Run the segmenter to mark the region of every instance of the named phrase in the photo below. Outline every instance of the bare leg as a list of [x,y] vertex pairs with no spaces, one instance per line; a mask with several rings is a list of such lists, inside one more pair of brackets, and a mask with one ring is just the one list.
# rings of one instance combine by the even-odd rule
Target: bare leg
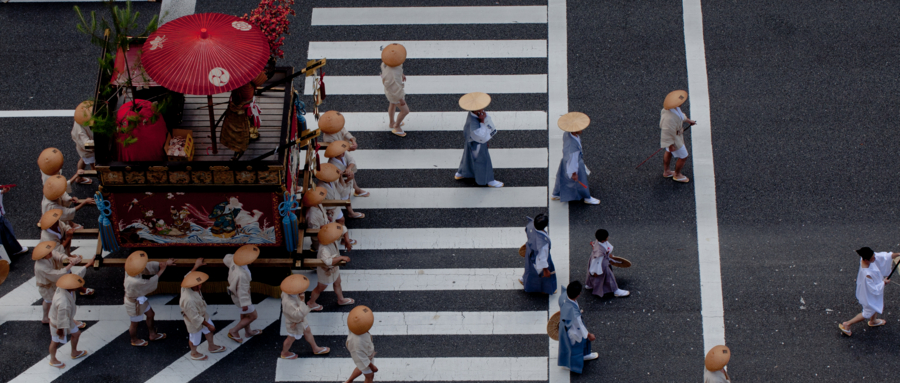
[[373,383],[374,381],[374,372],[372,373],[363,375],[365,376],[365,383]]
[[[862,314],[863,313],[860,313],[850,320],[842,323],[844,327],[845,328],[849,330],[851,326],[864,320],[865,319]],[[875,318],[874,314],[873,316],[873,320]]]
[[240,337],[239,332],[242,328],[243,329],[248,338],[252,332],[249,326],[257,317],[257,313],[255,310],[253,313],[247,314],[241,314],[239,323],[230,330],[229,332],[233,337],[238,338]]
[[293,343],[294,343],[295,339],[292,335],[289,334],[286,338],[283,344],[283,348],[281,352],[281,356],[283,357],[287,357],[291,355],[290,348]]
[[250,324],[255,321],[258,317],[258,311],[252,311],[254,312],[245,315],[241,322],[247,321],[246,325],[243,326],[245,335],[245,339],[253,336],[254,330],[251,329]]
[[353,381],[357,378],[362,375],[362,373],[358,368],[354,368],[353,373],[352,371],[350,378],[344,383],[348,383]]
[[389,104],[388,110],[389,120],[389,125],[390,129],[393,129],[394,127],[395,120],[394,115],[395,117],[395,111],[397,104]]
[[304,331],[304,338],[310,345],[314,353],[320,352],[321,351],[325,349],[325,347],[319,347],[315,341],[315,340],[311,331],[311,328],[307,327]]
[[42,302],[43,316],[42,323],[47,324],[49,323],[49,310],[51,305],[52,304],[45,301]]
[[671,173],[670,172],[670,164],[672,156],[671,152],[666,151],[663,156],[664,174],[666,176]]
[[59,343],[51,341],[51,343],[49,347],[50,361],[53,364],[59,364],[60,362],[56,357],[57,350],[60,345]]
[[129,330],[130,340],[132,344],[137,344],[141,341],[137,336],[137,330],[140,322],[131,322],[130,325]]
[[219,346],[215,344],[214,339],[214,334],[215,333],[211,332],[209,333],[204,335],[208,343],[208,350],[213,351],[219,348]]
[[338,303],[344,303],[345,299],[342,292],[341,281],[341,277],[339,276],[335,282],[333,287],[336,295],[338,299]]
[[675,171],[675,177],[680,179],[683,175],[681,171],[686,161],[686,159],[681,159],[681,158],[676,160]]
[[79,333],[71,334],[71,338],[70,342],[71,346],[71,356],[73,357],[78,356],[79,352],[80,353],[77,349],[77,345],[80,337],[81,336],[81,332],[77,332]]
[[310,298],[306,305],[310,307],[310,308],[319,305],[315,302],[319,296],[327,287],[328,286],[321,283],[318,283],[316,287],[310,294]]
[[149,333],[149,339],[157,339],[158,334],[155,328],[155,323],[154,321],[155,317],[155,313],[152,308],[145,313],[146,317],[146,323],[148,327]]
[[[86,165],[83,159],[79,158],[77,165],[77,170],[85,170],[85,167]],[[76,180],[75,182],[80,182],[84,180],[85,178],[79,176]]]
[[403,132],[401,125],[404,119],[410,112],[409,105],[402,99],[399,107],[400,111],[397,117],[396,123],[395,125],[396,129],[399,133]]

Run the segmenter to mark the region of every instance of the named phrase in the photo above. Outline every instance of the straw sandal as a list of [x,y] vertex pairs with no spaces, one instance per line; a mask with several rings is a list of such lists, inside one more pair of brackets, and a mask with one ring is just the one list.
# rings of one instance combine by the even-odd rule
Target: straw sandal
[[198,361],[203,361],[208,359],[208,357],[207,355],[203,355],[200,357],[196,357],[192,355],[189,357],[193,360]]
[[61,369],[65,368],[66,366],[65,364],[61,362],[57,364],[52,364],[54,363],[50,362],[49,365],[56,368]]
[[314,355],[324,355],[330,353],[330,351],[331,351],[329,347],[325,347],[322,351],[318,352],[314,352]]
[[149,345],[149,344],[150,343],[145,340],[141,339],[139,343],[136,343],[132,342],[131,345],[137,347],[145,347]]
[[243,343],[243,339],[239,337],[235,337],[230,333],[228,333],[227,336],[230,339],[238,343]]
[[322,306],[318,304],[314,306],[310,306],[310,311],[317,312],[319,312],[323,310],[323,306]]
[[88,351],[84,350],[82,350],[79,354],[79,355],[72,357],[73,360],[85,357],[88,355]]
[[297,359],[298,357],[298,355],[294,353],[291,353],[291,355],[286,357],[282,355],[280,357],[281,359],[285,359],[290,360]]
[[876,321],[874,325],[868,322],[867,323],[869,327],[877,327],[882,326],[886,324],[886,320],[882,319],[876,319]]
[[213,353],[220,353],[225,351],[228,349],[224,346],[219,346],[219,348],[214,350],[211,350],[208,352]]
[[167,335],[164,333],[158,333],[156,338],[152,338],[149,340],[153,341],[157,341],[161,340],[166,339]]
[[352,298],[344,298],[346,299],[345,303],[342,303],[338,302],[339,305],[342,306],[352,305],[355,304],[355,300]]
[[852,330],[851,332],[848,328],[844,327],[842,323],[840,323],[839,326],[840,331],[845,335],[848,336],[852,336]]

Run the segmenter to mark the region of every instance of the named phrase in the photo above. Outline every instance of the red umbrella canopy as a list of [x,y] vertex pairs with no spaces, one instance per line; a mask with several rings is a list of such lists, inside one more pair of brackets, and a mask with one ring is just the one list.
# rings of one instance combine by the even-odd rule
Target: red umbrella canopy
[[207,95],[228,92],[248,83],[263,71],[270,55],[268,41],[259,28],[235,16],[216,13],[202,13],[184,16],[166,23],[148,38],[143,47],[142,63],[148,75],[156,82],[168,89],[181,93],[196,95]]

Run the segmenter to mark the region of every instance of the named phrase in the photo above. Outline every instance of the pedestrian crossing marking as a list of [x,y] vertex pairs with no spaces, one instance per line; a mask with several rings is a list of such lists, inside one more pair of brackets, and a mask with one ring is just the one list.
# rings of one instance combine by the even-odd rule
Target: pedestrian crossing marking
[[[416,291],[503,290],[521,290],[522,286],[517,279],[523,275],[523,268],[470,268],[468,269],[394,269],[362,270],[344,269],[340,270],[343,291]],[[317,281],[316,270],[298,270],[293,273],[306,275],[310,282],[309,292],[316,287]],[[327,291],[333,291],[333,286],[329,286]]]
[[[361,170],[376,169],[380,170],[395,169],[458,169],[463,153],[462,147],[458,149],[360,149],[351,153]],[[546,149],[536,148],[517,148],[513,149],[490,149],[494,169],[511,168],[547,168],[547,159],[548,155]],[[447,178],[452,177],[455,172],[447,172]],[[494,191],[484,187],[483,192],[488,193]],[[319,153],[324,156],[324,149]],[[462,143],[462,136],[459,141]]]
[[518,227],[472,227],[468,228],[419,228],[351,229],[352,237],[359,242],[353,249],[368,250],[419,249],[475,249],[508,248],[515,252],[525,241],[524,229]]
[[[425,131],[449,131],[462,132],[468,111],[453,111],[451,112],[417,112],[410,114],[404,119],[405,123],[403,130],[408,132]],[[543,111],[491,111],[490,114],[495,124],[503,131],[547,130],[547,113]],[[385,132],[390,131],[387,127],[389,122],[387,114],[383,112],[341,112],[345,119],[345,128],[352,132]]]
[[328,60],[347,59],[381,59],[381,51],[384,46],[394,43],[403,45],[408,52],[407,59],[449,59],[472,58],[546,58],[547,54],[546,45],[546,40],[438,40],[434,41],[314,41],[309,43],[309,49],[308,58],[313,59],[327,58]]
[[[462,358],[458,357],[438,358],[384,358],[376,357],[373,364],[378,367],[377,379],[381,381],[547,381],[547,357],[484,357]],[[319,358],[311,357],[292,360],[278,359],[275,381],[333,382],[344,382],[356,366],[351,358]]]
[[[407,95],[426,94],[436,94],[459,95],[477,91],[490,94],[533,93],[547,93],[547,75],[543,74],[478,75],[445,75],[441,76],[427,75],[415,75],[409,74],[405,83],[404,90]],[[384,87],[380,76],[327,76],[325,80],[328,96],[343,95],[384,95]],[[306,77],[305,90],[305,95],[310,96],[314,90],[312,81],[314,77]]]
[[542,24],[547,22],[547,6],[485,6],[469,7],[461,6],[459,7],[401,7],[313,8],[311,26],[385,25],[460,24]]
[[[374,336],[385,335],[397,336],[404,335],[501,335],[546,334],[547,312],[541,311],[485,312],[481,311],[469,312],[379,312],[375,318],[375,324],[369,332]],[[348,313],[339,313],[313,312],[306,317],[314,336],[348,336],[347,321]],[[287,336],[284,320],[282,320],[281,335]]]
[[501,208],[524,207],[541,207],[547,204],[547,187],[505,187],[498,190],[486,191],[480,188],[367,188],[370,193],[369,197],[354,199],[353,206],[357,209],[426,209],[449,208]]

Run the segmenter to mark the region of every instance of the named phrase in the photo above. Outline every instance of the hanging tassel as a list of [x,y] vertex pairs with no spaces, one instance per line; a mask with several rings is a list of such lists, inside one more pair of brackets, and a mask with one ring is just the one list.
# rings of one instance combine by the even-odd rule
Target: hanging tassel
[[285,192],[284,195],[284,202],[279,204],[279,212],[283,218],[284,217],[282,221],[286,248],[288,252],[294,252],[298,246],[298,220],[294,212],[300,208],[293,194]]
[[109,218],[111,214],[111,205],[110,201],[105,200],[100,192],[97,192],[95,200],[97,208],[100,212],[99,221],[99,231],[103,250],[110,252],[113,252],[119,250],[119,246],[116,239],[112,224]]

